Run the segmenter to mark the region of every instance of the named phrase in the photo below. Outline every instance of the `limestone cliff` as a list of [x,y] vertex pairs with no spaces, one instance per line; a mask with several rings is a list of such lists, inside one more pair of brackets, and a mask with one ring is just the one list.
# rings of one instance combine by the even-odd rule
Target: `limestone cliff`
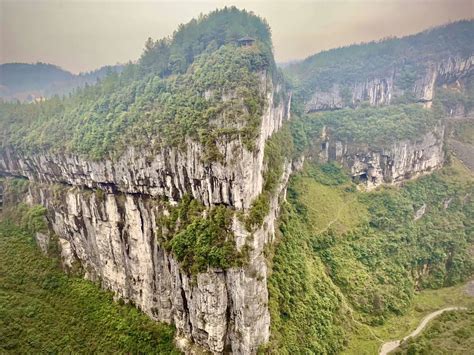
[[391,68],[387,69],[384,75],[376,77],[368,76],[365,81],[353,82],[345,85],[335,84],[328,90],[315,90],[305,105],[305,112],[312,112],[339,109],[346,107],[355,107],[365,102],[373,106],[387,105],[395,102],[405,96],[416,102],[424,102],[429,106],[433,99],[436,87],[452,83],[472,75],[474,68],[474,56],[471,55],[467,57],[456,56],[435,62],[424,63],[421,69],[417,71],[416,77],[407,84],[403,79],[404,74],[404,63],[395,63]]
[[[23,154],[11,149],[4,150],[0,156],[0,173],[4,175],[24,176],[34,183],[30,191],[30,201],[48,207],[48,223],[59,239],[63,263],[67,269],[80,264],[87,279],[100,281],[104,287],[113,291],[119,297],[132,302],[154,319],[175,324],[183,340],[179,344],[185,349],[189,340],[217,354],[229,350],[237,353],[255,353],[259,345],[269,340],[268,290],[266,286],[267,268],[263,253],[264,246],[272,237],[279,208],[279,196],[285,187],[292,165],[287,165],[279,187],[271,200],[270,211],[261,227],[250,233],[235,216],[233,226],[238,249],[246,244],[251,248],[247,266],[227,269],[212,269],[193,277],[182,270],[176,260],[157,241],[157,216],[168,213],[163,201],[177,202],[185,194],[189,194],[208,206],[223,204],[236,209],[247,209],[262,190],[263,181],[265,141],[289,118],[290,97],[278,83],[273,83],[270,73],[260,73],[261,90],[265,90],[266,108],[261,120],[255,151],[249,151],[239,139],[221,142],[218,147],[224,159],[218,162],[208,162],[203,159],[203,147],[189,138],[186,149],[167,148],[154,155],[148,151],[130,148],[115,161],[109,160],[93,161],[71,154]],[[48,243],[44,235],[40,235],[40,244]],[[276,94],[284,98],[275,104]]]
[[397,142],[376,147],[372,145],[343,142],[332,138],[328,134],[324,134],[321,144],[320,159],[327,162],[336,161],[350,170],[353,179],[366,185],[369,190],[382,184],[395,184],[403,181],[429,172],[442,166],[444,162],[444,125],[440,124],[415,140],[402,140]]

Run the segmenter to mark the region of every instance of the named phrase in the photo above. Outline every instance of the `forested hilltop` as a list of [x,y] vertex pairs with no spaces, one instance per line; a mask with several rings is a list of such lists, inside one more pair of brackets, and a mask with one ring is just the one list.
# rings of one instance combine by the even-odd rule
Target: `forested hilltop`
[[[454,73],[470,69],[472,65],[474,21],[465,20],[427,30],[418,34],[401,38],[384,39],[364,44],[356,44],[319,53],[309,57],[303,61],[289,65],[284,69],[294,86],[295,96],[302,105],[301,110],[312,111],[359,106],[365,102],[374,105],[393,103],[407,103],[419,101],[432,101],[432,84],[451,84],[454,78],[461,79]],[[470,78],[468,94],[473,98],[472,80]],[[457,100],[467,100],[459,94]]]
[[76,75],[57,66],[51,64],[41,63],[32,64],[20,63],[6,63],[0,65],[0,98],[9,101],[13,101],[30,102],[43,100],[56,95],[63,96],[72,92],[79,87],[96,84],[98,80],[113,72],[120,72],[123,65],[105,66],[95,70]]
[[[46,102],[33,105],[23,105],[15,103],[4,103],[0,105],[1,129],[3,133],[2,147],[11,146],[24,151],[67,151],[97,158],[113,152],[121,152],[128,145],[147,145],[157,147],[165,145],[177,145],[183,142],[186,136],[191,135],[202,143],[211,146],[219,134],[241,135],[251,149],[259,117],[263,108],[263,99],[260,93],[257,72],[264,70],[276,72],[271,49],[271,37],[268,25],[255,15],[232,8],[225,8],[180,26],[171,37],[155,41],[148,39],[144,52],[137,64],[127,64],[121,73],[111,73],[96,85],[77,90],[71,97],[63,98],[54,97]],[[217,127],[210,127],[210,122],[214,121],[224,113],[233,121],[234,128],[226,127],[225,132]],[[237,40],[248,35],[256,41],[253,46],[240,46]]]
[[[456,288],[474,275],[474,176],[463,157],[472,152],[474,94],[473,21],[461,21],[410,36],[331,50],[278,70],[273,58],[270,26],[255,14],[232,7],[217,10],[180,26],[169,38],[147,40],[140,60],[65,98],[57,97],[31,104],[0,102],[0,186],[4,203],[0,217],[0,253],[17,265],[18,261],[8,247],[9,243],[40,266],[48,263],[26,247],[32,234],[43,251],[60,257],[63,268],[94,281],[156,320],[176,326],[176,345],[184,352],[297,354],[376,353],[381,343],[391,339],[433,307],[445,304],[435,294],[452,295],[459,306],[469,305]],[[101,325],[103,312],[113,312],[103,331],[115,340],[99,342],[97,351],[146,351],[158,343],[158,351],[175,351],[169,340],[175,334],[165,325],[151,326],[129,308],[108,308],[107,297],[84,284],[60,277],[51,266],[39,281],[29,276],[25,280],[41,298],[88,293],[74,305],[80,313],[92,298],[101,302],[83,329]],[[35,348],[11,325],[8,334],[20,334],[19,339],[8,343],[8,350],[27,351],[41,347],[42,333],[35,328]],[[41,306],[36,313],[25,305],[5,313],[8,319],[32,314],[35,325],[48,317]],[[35,274],[35,270],[16,268],[6,277],[9,289],[23,288],[16,280],[16,273]],[[43,328],[50,351],[61,350],[61,344]],[[94,344],[96,338],[73,326],[73,333]],[[58,308],[64,311],[70,303],[63,301]],[[469,152],[461,157],[458,146]],[[119,337],[124,329],[131,336]],[[129,327],[121,324],[132,317]],[[61,322],[71,324],[67,315]],[[18,301],[9,295],[9,304]]]

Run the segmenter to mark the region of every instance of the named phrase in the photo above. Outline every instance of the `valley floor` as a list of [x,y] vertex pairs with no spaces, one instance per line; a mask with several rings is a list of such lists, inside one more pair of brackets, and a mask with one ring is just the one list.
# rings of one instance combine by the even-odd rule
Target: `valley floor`
[[[465,284],[436,290],[426,290],[418,293],[414,298],[413,304],[409,311],[404,315],[399,317],[393,317],[386,322],[383,326],[369,327],[371,326],[360,327],[351,340],[344,354],[365,354],[369,355],[378,354],[381,349],[382,341],[386,342],[402,338],[414,331],[427,316],[442,309],[453,307],[466,308],[470,313],[471,321],[474,317],[474,296],[473,292],[474,280]],[[474,335],[474,329],[470,329],[471,342]],[[427,331],[426,328],[419,334],[423,335]],[[431,324],[426,327],[430,329]]]

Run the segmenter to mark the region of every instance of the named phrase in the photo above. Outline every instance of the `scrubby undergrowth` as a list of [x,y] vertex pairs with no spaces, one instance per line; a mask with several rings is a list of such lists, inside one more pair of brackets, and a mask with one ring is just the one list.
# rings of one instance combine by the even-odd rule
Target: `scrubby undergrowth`
[[[341,340],[351,335],[353,327],[363,324],[380,325],[392,317],[404,314],[411,307],[415,290],[449,286],[464,281],[472,274],[474,267],[469,251],[473,244],[474,203],[471,197],[474,192],[473,176],[454,160],[451,165],[436,173],[407,183],[400,188],[385,188],[369,193],[357,192],[352,183],[342,178],[342,171],[335,166],[308,166],[291,181],[288,194],[289,202],[281,217],[279,241],[273,251],[272,273],[269,279],[270,307],[272,318],[272,338],[270,348],[281,348],[283,352],[339,352],[346,344]],[[419,220],[414,219],[415,211],[425,204],[426,214]]]
[[114,303],[112,293],[100,290],[99,286],[83,279],[66,275],[60,267],[58,259],[49,258],[42,255],[32,236],[31,231],[42,227],[38,220],[41,211],[37,208],[31,211],[30,216],[23,221],[29,230],[20,228],[9,221],[1,220],[0,228],[0,352],[13,353],[136,353],[163,354],[180,354],[173,346],[174,329],[170,326],[153,321],[134,307]]

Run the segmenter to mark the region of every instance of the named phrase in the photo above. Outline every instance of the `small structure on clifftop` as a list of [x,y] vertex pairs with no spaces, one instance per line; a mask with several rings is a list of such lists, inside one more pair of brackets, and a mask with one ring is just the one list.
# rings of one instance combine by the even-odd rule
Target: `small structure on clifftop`
[[239,45],[240,46],[252,46],[254,44],[255,40],[256,39],[247,36],[245,37],[243,37],[237,40],[237,42]]

